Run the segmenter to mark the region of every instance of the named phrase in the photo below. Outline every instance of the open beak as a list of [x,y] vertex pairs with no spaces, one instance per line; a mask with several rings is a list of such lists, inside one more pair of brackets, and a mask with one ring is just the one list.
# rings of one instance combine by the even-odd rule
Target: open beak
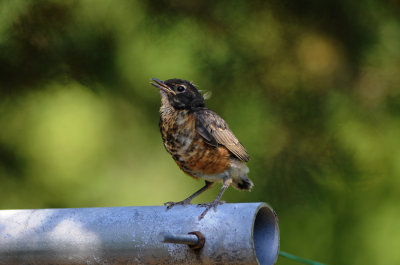
[[154,78],[150,79],[152,80],[156,83],[152,83],[151,81],[151,84],[159,89],[171,94],[176,95],[175,91],[174,91],[162,81],[158,79]]

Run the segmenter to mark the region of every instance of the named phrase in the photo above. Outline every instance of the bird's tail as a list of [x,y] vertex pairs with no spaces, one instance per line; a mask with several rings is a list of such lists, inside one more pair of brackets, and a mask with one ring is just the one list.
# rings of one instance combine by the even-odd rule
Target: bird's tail
[[250,191],[254,185],[252,181],[249,179],[247,175],[243,175],[238,179],[233,179],[232,186],[239,190],[246,190]]
[[232,160],[231,162],[230,169],[230,176],[232,179],[232,183],[233,187],[239,190],[251,190],[251,189],[254,185],[252,181],[248,178],[247,174],[249,171],[248,167],[247,167],[245,162],[240,161],[236,160]]

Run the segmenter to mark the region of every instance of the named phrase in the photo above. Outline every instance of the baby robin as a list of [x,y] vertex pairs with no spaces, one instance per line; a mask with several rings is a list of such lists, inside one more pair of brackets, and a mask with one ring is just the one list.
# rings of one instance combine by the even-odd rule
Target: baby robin
[[205,180],[205,186],[181,202],[166,202],[167,210],[177,205],[189,205],[194,198],[213,186],[215,182],[223,182],[222,187],[215,199],[211,203],[198,204],[205,209],[198,219],[202,219],[212,207],[216,211],[217,205],[225,203],[220,200],[224,192],[231,184],[238,190],[251,190],[253,184],[246,174],[250,171],[245,163],[250,159],[246,150],[232,132],[226,122],[216,113],[206,108],[203,96],[190,81],[179,79],[169,79],[164,82],[153,77],[154,83],[150,83],[159,89],[161,98],[160,117],[159,125],[164,145],[180,168],[192,178]]

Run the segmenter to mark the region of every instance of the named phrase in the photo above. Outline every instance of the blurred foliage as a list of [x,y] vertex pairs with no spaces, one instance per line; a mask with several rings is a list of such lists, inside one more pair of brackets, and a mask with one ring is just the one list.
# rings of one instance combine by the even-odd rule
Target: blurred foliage
[[[158,129],[159,92],[148,84],[151,77],[166,79],[177,77],[194,81],[202,89],[211,90],[214,96],[206,103],[228,121],[232,129],[253,157],[249,164],[255,187],[251,193],[229,190],[224,197],[229,202],[266,201],[274,207],[280,217],[281,249],[294,254],[332,264],[400,264],[400,213],[398,204],[400,197],[400,4],[396,1],[316,1],[312,0],[294,1],[285,0],[259,1],[126,1],[96,0],[68,1],[46,0],[35,1],[3,0],[0,4],[0,208],[88,207],[94,206],[151,205],[184,198],[203,185],[183,175],[163,147]],[[217,192],[217,187],[195,201],[210,201]],[[277,264],[296,264],[282,258]]]

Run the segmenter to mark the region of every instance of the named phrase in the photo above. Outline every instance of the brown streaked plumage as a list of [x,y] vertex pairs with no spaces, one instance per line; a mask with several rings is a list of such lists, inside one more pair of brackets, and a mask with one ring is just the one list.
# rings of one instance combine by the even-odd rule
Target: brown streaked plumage
[[206,190],[212,187],[215,182],[222,182],[223,186],[213,202],[199,205],[206,208],[199,217],[201,220],[212,207],[216,210],[217,205],[223,203],[220,200],[224,191],[231,185],[240,190],[251,190],[253,184],[247,175],[248,171],[246,163],[250,159],[247,151],[231,131],[227,123],[216,113],[206,108],[203,97],[193,84],[188,81],[180,79],[171,79],[164,81],[153,78],[153,85],[159,89],[161,98],[160,117],[159,125],[164,145],[180,168],[192,178],[205,180],[205,186],[181,202],[166,202],[167,210],[176,205],[187,205],[197,196]]

